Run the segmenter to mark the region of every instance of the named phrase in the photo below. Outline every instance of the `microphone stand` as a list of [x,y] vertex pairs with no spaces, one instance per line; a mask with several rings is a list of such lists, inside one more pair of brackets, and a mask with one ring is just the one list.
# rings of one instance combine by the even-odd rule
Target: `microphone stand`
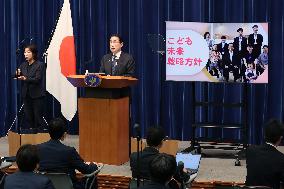
[[[15,124],[15,129],[18,133],[19,135],[21,132],[21,128],[18,126],[17,125],[16,121],[20,122],[19,121],[18,118],[18,114],[20,114],[21,113],[24,106],[24,103],[23,103],[20,108],[18,112],[17,112],[15,117],[7,132],[6,136],[8,136],[9,130],[10,132],[13,127]],[[21,122],[20,124],[22,124]],[[22,120],[21,121],[22,123]]]
[[136,159],[137,163],[137,176],[136,174],[137,180],[137,188],[139,188],[140,182],[140,145],[141,135],[140,128],[139,124],[135,124],[134,127],[134,128],[136,131],[137,147],[137,161]]
[[[27,37],[25,38],[19,42],[18,46],[15,53],[16,55],[16,68],[17,72],[15,76],[18,81],[18,76],[20,76],[20,74],[18,72],[18,68],[20,64],[20,55],[23,49],[25,43],[28,38]],[[23,117],[20,121],[20,124],[18,118],[18,114],[20,114],[21,113],[24,106],[24,104],[23,102],[18,112],[16,112],[16,114],[12,124],[8,130],[7,133],[8,136],[8,133],[13,127],[15,123],[15,129],[18,134],[21,134],[21,123],[22,125]],[[18,89],[18,85],[19,85],[17,82],[16,86],[17,84],[17,91]]]

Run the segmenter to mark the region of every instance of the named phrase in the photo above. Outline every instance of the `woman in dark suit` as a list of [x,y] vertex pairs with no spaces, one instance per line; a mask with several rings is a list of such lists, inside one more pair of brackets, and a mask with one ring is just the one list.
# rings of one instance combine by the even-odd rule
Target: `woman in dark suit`
[[43,111],[43,105],[45,93],[45,66],[42,62],[38,61],[37,54],[37,49],[35,45],[29,45],[25,47],[24,54],[26,61],[22,63],[16,72],[17,79],[22,81],[22,96],[24,104],[24,108],[25,116],[29,125],[29,128],[32,128],[36,132],[38,128],[44,128]]

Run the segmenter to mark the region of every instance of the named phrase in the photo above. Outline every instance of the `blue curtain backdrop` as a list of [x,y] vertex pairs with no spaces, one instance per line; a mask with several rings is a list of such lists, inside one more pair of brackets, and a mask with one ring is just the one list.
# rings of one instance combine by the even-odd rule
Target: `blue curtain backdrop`
[[[223,22],[269,22],[269,49],[270,57],[269,84],[248,85],[248,99],[249,143],[260,143],[262,138],[262,126],[264,122],[273,117],[284,121],[283,106],[283,80],[283,62],[284,4],[283,0],[135,0],[71,0],[71,5],[75,37],[77,60],[77,74],[84,73],[87,68],[91,72],[98,71],[100,59],[108,50],[108,39],[110,34],[119,33],[123,36],[125,43],[123,50],[132,54],[136,61],[136,76],[140,82],[133,88],[132,103],[132,120],[141,124],[143,134],[150,125],[160,125],[164,127],[168,135],[172,138],[187,140],[191,137],[192,111],[192,82],[165,82],[165,57],[153,52],[147,41],[148,34],[160,34],[165,36],[165,21]],[[29,43],[36,43],[39,48],[39,55],[43,54],[63,1],[59,0],[1,0],[0,5],[0,48],[2,55],[0,66],[1,73],[0,78],[0,135],[5,135],[22,103],[19,94],[19,84],[12,79],[13,72],[23,59],[22,50],[23,45]],[[196,99],[223,102],[241,102],[243,86],[239,84],[219,84],[195,82]],[[196,121],[212,121],[222,123],[234,122],[240,123],[243,116],[240,109],[206,108],[198,108],[196,112]],[[60,116],[60,110],[58,102],[49,95],[46,99],[47,120],[55,116]],[[216,137],[239,138],[239,131],[224,131],[210,130],[209,134]],[[76,116],[70,123],[70,133],[78,133],[78,117]],[[204,130],[200,129],[197,134],[204,136]],[[16,55],[16,49],[20,49],[20,54]],[[83,91],[78,91],[80,96]]]

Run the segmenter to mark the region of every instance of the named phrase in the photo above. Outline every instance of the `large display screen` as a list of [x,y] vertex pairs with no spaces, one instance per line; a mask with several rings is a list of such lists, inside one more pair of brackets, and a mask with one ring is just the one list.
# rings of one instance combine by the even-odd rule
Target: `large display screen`
[[166,80],[183,81],[199,81],[240,83],[268,83],[268,23],[208,23],[186,22],[172,22],[168,21],[166,24]]

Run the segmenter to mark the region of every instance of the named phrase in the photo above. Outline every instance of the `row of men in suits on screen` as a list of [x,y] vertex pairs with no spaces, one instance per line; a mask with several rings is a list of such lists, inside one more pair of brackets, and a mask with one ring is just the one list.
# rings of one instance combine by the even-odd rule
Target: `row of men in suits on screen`
[[[205,32],[204,37],[210,50],[209,58],[206,67],[209,73],[213,76],[220,80],[229,81],[229,73],[233,73],[233,82],[250,82],[255,79],[264,72],[268,64],[268,45],[262,45],[263,40],[263,36],[257,33],[258,31],[258,25],[253,25],[254,33],[249,35],[248,39],[243,36],[243,28],[238,28],[239,36],[234,38],[234,42],[230,43],[226,43],[226,36],[221,36],[221,43],[217,44],[213,44],[213,42],[210,38],[210,32]],[[263,50],[261,53],[261,47]]]
[[233,43],[229,43],[228,46],[228,51],[222,55],[219,51],[214,49],[210,51],[210,56],[206,65],[206,69],[212,76],[216,76],[216,78],[220,80],[229,81],[229,73],[232,72],[233,74],[233,78],[234,82],[250,82],[255,79],[264,72],[268,65],[268,46],[266,45],[263,46],[263,52],[256,58],[253,54],[253,47],[249,45],[247,48],[247,52],[243,57],[234,51]]
[[[254,32],[247,37],[243,35],[243,28],[238,28],[237,33],[238,31],[238,36],[234,38],[233,43],[235,51],[242,54],[242,58],[246,53],[246,48],[249,44],[250,45],[253,47],[253,53],[254,57],[258,57],[261,53],[261,48],[263,44],[263,38],[262,34],[259,34],[258,31],[258,25],[255,25],[252,27],[253,31]],[[222,36],[221,39],[221,43],[217,44],[214,43],[214,40],[211,39],[210,34],[209,32],[205,32],[204,37],[204,38],[206,41],[210,50],[215,47],[213,46],[216,45],[217,45],[217,50],[223,54],[228,51],[228,45],[226,42],[226,36]]]

